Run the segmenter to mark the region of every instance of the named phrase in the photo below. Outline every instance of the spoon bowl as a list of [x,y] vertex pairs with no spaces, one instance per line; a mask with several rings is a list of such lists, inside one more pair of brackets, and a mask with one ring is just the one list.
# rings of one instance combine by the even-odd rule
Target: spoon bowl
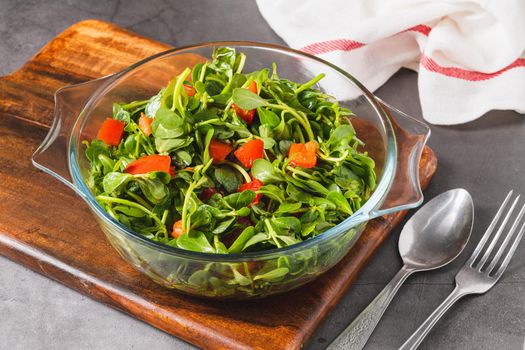
[[430,201],[413,215],[404,227],[401,233],[398,246],[400,254],[406,267],[421,271],[436,269],[447,264],[456,258],[463,250],[469,239],[473,224],[474,216],[474,205],[470,194],[465,189],[454,189],[441,194]]

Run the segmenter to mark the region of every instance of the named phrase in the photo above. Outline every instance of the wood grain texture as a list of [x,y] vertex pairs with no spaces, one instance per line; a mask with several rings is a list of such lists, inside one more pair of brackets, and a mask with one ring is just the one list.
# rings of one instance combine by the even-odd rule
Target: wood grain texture
[[[38,171],[31,165],[30,156],[45,136],[51,123],[53,108],[53,94],[60,87],[85,81],[118,71],[141,59],[169,48],[165,45],[137,35],[105,22],[91,20],[78,23],[59,35],[18,71],[0,79],[0,209],[0,253],[15,261],[104,303],[198,346],[209,349],[300,349],[327,313],[335,306],[372,254],[382,243],[394,226],[400,222],[406,213],[401,212],[372,221],[349,254],[335,267],[314,282],[286,294],[261,300],[241,302],[209,301],[181,295],[156,285],[121,259],[106,241],[86,205],[61,183]],[[420,176],[423,187],[427,186],[436,169],[436,158],[430,148],[425,148],[420,167]]]

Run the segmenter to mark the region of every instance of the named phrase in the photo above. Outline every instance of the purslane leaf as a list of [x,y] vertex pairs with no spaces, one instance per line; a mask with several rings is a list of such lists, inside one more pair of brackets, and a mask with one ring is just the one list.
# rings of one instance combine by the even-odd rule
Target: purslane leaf
[[240,108],[246,110],[250,110],[267,105],[268,103],[266,100],[255,94],[247,89],[239,88],[233,89],[232,101]]

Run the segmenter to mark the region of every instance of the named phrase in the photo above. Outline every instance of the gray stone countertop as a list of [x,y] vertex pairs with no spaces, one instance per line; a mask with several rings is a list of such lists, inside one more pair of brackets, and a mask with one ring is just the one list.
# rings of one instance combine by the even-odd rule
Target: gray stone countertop
[[[430,144],[439,158],[438,172],[425,194],[427,199],[451,188],[462,187],[470,191],[475,201],[476,220],[472,238],[464,253],[452,264],[435,272],[421,273],[410,277],[393,301],[368,344],[367,349],[396,349],[453,289],[455,273],[470,254],[509,188],[525,194],[525,116],[509,111],[492,111],[479,120],[464,125],[448,127],[433,126]],[[91,18],[107,20],[146,36],[176,46],[214,40],[249,40],[283,44],[282,40],[273,32],[259,14],[254,1],[239,0],[147,1],[85,1],[79,0],[57,1],[0,0],[0,75],[5,75],[19,67],[58,33],[80,20]],[[81,295],[55,282],[0,257],[0,349],[192,349],[191,345]],[[465,298],[452,308],[437,325],[422,345],[420,349],[525,349],[525,243],[522,243],[501,281],[485,295]],[[307,349],[323,349],[377,294],[402,265],[396,247],[400,229],[396,229],[371,260],[349,291],[306,345]],[[381,98],[411,115],[422,118],[417,89],[417,75],[403,69],[376,92]]]

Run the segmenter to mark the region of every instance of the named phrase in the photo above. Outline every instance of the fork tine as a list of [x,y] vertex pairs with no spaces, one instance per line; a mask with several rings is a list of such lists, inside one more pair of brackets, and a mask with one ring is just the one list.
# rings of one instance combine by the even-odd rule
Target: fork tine
[[488,247],[480,260],[476,266],[481,270],[488,259],[504,230],[515,208],[520,197],[520,195],[518,195],[513,202],[509,210],[504,218],[502,223],[500,225],[498,230],[492,239]]
[[499,261],[504,251],[508,245],[512,237],[518,228],[525,213],[525,205],[523,205],[511,228],[506,235],[505,239],[500,246],[496,254],[493,258],[486,271],[490,274]]
[[501,265],[494,275],[494,277],[498,280],[506,269],[520,242],[525,232],[525,222],[522,226],[520,231],[514,240],[511,247],[508,252],[503,261]]
[[507,195],[497,212],[493,219],[491,223],[484,234],[467,262],[468,266],[472,266],[473,262],[476,260],[480,253],[486,242],[490,236],[502,214],[510,198],[513,193],[512,189]]

